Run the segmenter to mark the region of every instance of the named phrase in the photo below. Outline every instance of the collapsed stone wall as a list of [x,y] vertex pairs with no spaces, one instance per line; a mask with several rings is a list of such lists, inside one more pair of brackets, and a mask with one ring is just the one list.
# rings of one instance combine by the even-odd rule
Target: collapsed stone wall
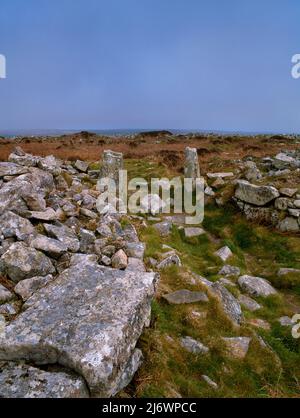
[[244,180],[237,181],[237,185],[233,199],[239,208],[245,215],[248,220],[249,220],[272,225],[279,230],[283,232],[296,232],[300,230],[300,194],[297,193],[299,189],[283,188],[278,190],[272,186],[258,186],[250,183]]
[[[156,273],[146,272],[143,260],[145,245],[140,242],[134,226],[128,222],[123,227],[120,215],[107,206],[101,215],[96,209],[96,200],[100,192],[94,187],[99,173],[89,169],[88,164],[79,160],[73,164],[61,161],[52,156],[43,158],[24,153],[19,147],[9,157],[9,162],[0,162],[0,397],[66,397],[113,396],[129,383],[142,361],[142,352],[135,347],[144,327],[149,325],[152,299],[154,295],[158,278]],[[121,156],[117,155],[118,163],[122,163]]]
[[[298,232],[300,229],[300,188],[297,180],[300,173],[300,152],[299,150],[281,152],[274,157],[263,158],[255,162],[251,156],[245,161],[237,161],[237,168],[235,172],[227,173],[208,173],[207,177],[213,179],[217,179],[212,185],[212,192],[211,197],[215,196],[214,190],[225,185],[224,179],[235,187],[232,195],[231,193],[232,200],[236,205],[244,214],[248,220],[270,225],[283,232]],[[216,197],[216,203],[223,206],[222,193]],[[282,182],[287,182],[290,186],[277,186]]]

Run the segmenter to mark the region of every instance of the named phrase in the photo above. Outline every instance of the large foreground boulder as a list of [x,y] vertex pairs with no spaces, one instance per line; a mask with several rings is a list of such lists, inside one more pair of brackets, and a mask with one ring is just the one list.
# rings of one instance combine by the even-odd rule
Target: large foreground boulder
[[280,195],[277,189],[271,186],[257,186],[249,183],[249,182],[242,180],[237,182],[237,187],[235,191],[235,197],[243,201],[244,202],[259,206],[263,206],[267,204],[275,199]]
[[128,384],[141,361],[141,352],[135,348],[137,340],[140,336],[144,326],[149,321],[152,298],[154,294],[157,277],[155,273],[137,273],[106,268],[92,262],[81,265],[77,264],[64,271],[58,278],[32,295],[24,305],[24,311],[6,327],[5,332],[0,335],[0,360],[26,360],[40,365],[51,364],[59,364],[72,370],[84,378],[87,383],[92,396],[112,396]]

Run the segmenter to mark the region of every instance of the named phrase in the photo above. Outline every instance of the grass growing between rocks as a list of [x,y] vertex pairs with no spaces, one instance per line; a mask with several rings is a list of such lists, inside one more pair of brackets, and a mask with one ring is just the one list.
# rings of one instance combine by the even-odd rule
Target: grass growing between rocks
[[[150,256],[159,260],[164,252],[171,249],[164,249],[164,245],[172,247],[181,259],[183,267],[173,266],[162,271],[156,298],[153,302],[151,326],[144,331],[139,343],[145,357],[144,362],[130,386],[123,392],[123,396],[154,397],[300,397],[300,349],[299,340],[292,338],[290,327],[282,327],[277,320],[282,315],[293,316],[293,311],[287,301],[287,295],[293,298],[293,304],[300,310],[300,295],[297,291],[298,281],[293,277],[288,279],[288,287],[283,278],[278,279],[277,272],[280,267],[300,268],[300,238],[286,236],[262,226],[251,225],[231,207],[219,208],[213,205],[207,205],[203,226],[207,234],[191,239],[185,238],[184,230],[173,226],[170,236],[162,238],[153,226],[144,227],[137,224],[141,240],[146,243],[145,262]],[[255,275],[269,279],[281,292],[277,295],[266,298],[255,298],[262,308],[253,313],[243,309],[245,321],[240,327],[233,326],[224,313],[218,301],[203,284],[195,279],[192,273],[196,273],[212,281],[219,279],[218,271],[223,264],[213,253],[223,245],[229,245],[234,255],[225,263],[241,267],[241,274]],[[209,302],[202,302],[180,305],[169,305],[162,295],[180,289],[209,292]],[[236,337],[247,336],[252,338],[247,355],[243,360],[231,358],[226,351],[222,337]],[[197,355],[188,352],[180,345],[180,337],[189,336],[200,341],[210,349],[209,353]],[[247,322],[252,319],[266,320],[270,325],[269,331],[253,326]],[[202,375],[206,375],[219,385],[217,389],[211,387],[203,380]],[[227,287],[237,298],[240,293],[239,287]],[[260,335],[268,346],[263,347],[260,342]],[[231,279],[235,284],[237,279]]]
[[170,174],[168,169],[166,165],[162,164],[161,162],[157,162],[153,161],[153,158],[146,158],[142,159],[126,159],[125,161],[124,168],[127,170],[129,179],[138,178],[142,178],[151,184],[151,178],[157,178],[162,179],[160,178],[166,177]]

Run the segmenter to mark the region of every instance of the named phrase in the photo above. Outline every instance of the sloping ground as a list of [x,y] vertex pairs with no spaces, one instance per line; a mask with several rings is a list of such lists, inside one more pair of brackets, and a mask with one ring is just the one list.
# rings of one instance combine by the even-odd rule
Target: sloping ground
[[[145,356],[145,361],[126,390],[123,396],[155,397],[299,397],[300,389],[300,339],[293,338],[291,317],[300,312],[300,235],[288,234],[246,220],[228,199],[233,195],[233,189],[229,181],[217,187],[215,198],[219,197],[219,188],[228,195],[224,204],[218,208],[213,197],[206,200],[204,222],[192,238],[187,234],[181,219],[158,216],[156,220],[144,216],[135,222],[141,238],[146,244],[145,260],[148,268],[159,271],[161,276],[152,310],[151,327],[142,334],[139,345]],[[161,167],[142,161],[128,161],[127,166],[133,176],[155,174]],[[236,302],[241,307],[242,319],[239,327],[226,313],[226,307],[236,313]],[[255,294],[239,279],[246,275],[252,276],[257,285]],[[225,246],[231,249],[231,256],[224,262],[216,252]],[[223,298],[219,298],[214,289],[216,282],[231,294],[235,302],[223,291]],[[164,225],[169,222],[169,232],[162,235],[162,219]],[[174,261],[161,270],[162,261],[170,258]],[[263,296],[264,288],[274,289],[274,294]],[[296,269],[283,275],[279,274],[280,269]],[[168,166],[168,172],[162,173],[172,178],[172,168]],[[203,293],[208,296],[208,300],[198,295]]]
[[[182,262],[182,266],[174,265],[160,271],[161,277],[156,298],[153,304],[151,328],[144,332],[140,341],[140,346],[145,354],[145,362],[126,391],[131,395],[147,397],[238,397],[299,397],[300,389],[300,341],[294,338],[291,333],[292,325],[288,319],[300,311],[300,272],[280,277],[277,270],[284,267],[300,269],[300,238],[296,236],[286,236],[266,227],[250,224],[230,205],[223,208],[208,203],[205,218],[202,226],[207,233],[188,239],[182,229],[174,224],[168,237],[162,237],[153,226],[139,226],[141,238],[147,242],[146,259],[149,266],[153,264],[153,259],[159,260],[173,249]],[[210,286],[217,282],[223,285],[241,305],[243,316],[242,324],[238,326],[224,314],[224,301],[217,298]],[[266,278],[275,288],[278,293],[266,297],[251,295],[241,287],[239,277],[245,274]],[[191,292],[207,292],[209,302],[204,301],[178,304],[169,303],[164,296],[181,289],[187,289]],[[187,335],[210,350],[206,352],[187,350],[182,341]],[[214,253],[224,245],[229,245],[233,255],[224,262]],[[230,269],[222,269],[226,265],[235,266],[238,272],[226,276]],[[229,351],[224,338],[230,338],[234,344]],[[236,338],[246,338],[243,350]],[[236,348],[240,355],[235,355]]]

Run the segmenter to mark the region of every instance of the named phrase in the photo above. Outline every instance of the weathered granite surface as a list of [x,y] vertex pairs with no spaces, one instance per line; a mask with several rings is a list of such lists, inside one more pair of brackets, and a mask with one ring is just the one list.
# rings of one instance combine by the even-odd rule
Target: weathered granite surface
[[151,300],[154,294],[157,277],[156,273],[146,273],[115,270],[92,262],[84,264],[77,264],[64,271],[58,278],[33,294],[23,306],[23,312],[6,327],[5,334],[0,336],[0,360],[25,360],[40,364],[59,364],[66,367],[84,377],[93,396],[112,396],[122,387],[121,382],[128,382],[139,363],[139,357],[135,351],[136,342],[149,318]]

